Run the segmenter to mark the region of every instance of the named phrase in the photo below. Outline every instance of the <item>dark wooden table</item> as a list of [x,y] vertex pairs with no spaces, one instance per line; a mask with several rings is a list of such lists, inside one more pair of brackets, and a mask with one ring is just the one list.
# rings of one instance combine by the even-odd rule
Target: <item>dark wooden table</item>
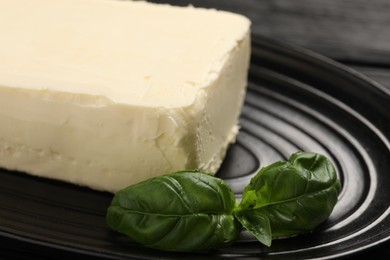
[[[264,36],[298,45],[338,61],[364,74],[390,89],[390,1],[386,0],[299,0],[199,0],[192,1],[172,0],[170,1],[153,1],[157,2],[169,2],[181,5],[191,3],[196,6],[213,7],[218,6],[219,8],[244,14],[252,20],[253,24],[252,29],[254,34]],[[390,241],[379,246],[362,253],[360,257],[373,257],[373,259],[390,259]],[[15,252],[15,259],[29,259],[28,255],[24,255]],[[34,255],[29,255],[35,260]],[[4,248],[8,246],[3,244]]]

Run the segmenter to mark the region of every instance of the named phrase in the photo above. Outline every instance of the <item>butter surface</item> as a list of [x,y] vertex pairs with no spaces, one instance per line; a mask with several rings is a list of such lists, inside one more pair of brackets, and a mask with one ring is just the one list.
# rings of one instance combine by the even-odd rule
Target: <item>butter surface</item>
[[213,173],[219,168],[229,143],[234,142],[237,132],[237,120],[244,98],[250,49],[249,20],[242,16],[221,11],[126,1],[107,0],[1,0],[0,5],[0,124],[0,167],[27,172],[36,175],[63,180],[101,190],[114,191],[151,177],[182,169],[198,169]]

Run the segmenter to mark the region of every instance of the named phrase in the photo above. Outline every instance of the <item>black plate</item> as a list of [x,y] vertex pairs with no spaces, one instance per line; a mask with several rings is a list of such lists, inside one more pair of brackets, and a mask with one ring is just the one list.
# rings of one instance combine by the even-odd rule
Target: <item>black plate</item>
[[260,167],[281,159],[286,160],[293,151],[302,150],[319,152],[329,156],[336,166],[343,186],[339,201],[328,221],[311,234],[285,239],[274,240],[272,247],[268,248],[255,241],[249,234],[244,232],[234,246],[214,252],[195,254],[179,254],[162,252],[146,249],[123,236],[109,229],[105,223],[105,212],[113,195],[60,182],[28,176],[24,174],[0,170],[0,236],[3,240],[2,246],[14,254],[30,250],[31,254],[54,255],[61,251],[66,256],[72,255],[97,256],[113,259],[138,258],[148,259],[219,258],[301,258],[316,257],[331,258],[349,255],[379,244],[389,239],[390,229],[389,207],[390,203],[390,93],[386,89],[357,73],[337,63],[303,49],[262,38],[254,38],[248,93],[240,121],[242,127],[237,143],[230,148],[226,159],[218,175],[229,183],[238,196],[251,177]]

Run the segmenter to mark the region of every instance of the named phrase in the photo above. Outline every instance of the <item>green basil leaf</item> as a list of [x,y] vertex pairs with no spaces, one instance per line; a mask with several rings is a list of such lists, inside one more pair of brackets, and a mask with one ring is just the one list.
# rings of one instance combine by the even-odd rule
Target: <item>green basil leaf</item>
[[256,176],[252,178],[250,184],[244,189],[242,201],[235,210],[235,214],[237,218],[245,228],[255,236],[259,241],[270,247],[272,238],[279,237],[285,237],[307,232],[312,230],[328,218],[337,202],[338,197],[341,187],[334,167],[330,161],[324,156],[319,154],[308,152],[298,152],[293,154],[287,162],[277,162],[261,169]]
[[114,229],[125,234],[134,240],[148,247],[162,250],[187,252],[191,251],[206,250],[229,245],[235,241],[241,230],[241,226],[232,213],[236,203],[234,193],[222,180],[207,174],[196,172],[178,172],[150,179],[117,192],[114,197],[107,213],[107,223]]

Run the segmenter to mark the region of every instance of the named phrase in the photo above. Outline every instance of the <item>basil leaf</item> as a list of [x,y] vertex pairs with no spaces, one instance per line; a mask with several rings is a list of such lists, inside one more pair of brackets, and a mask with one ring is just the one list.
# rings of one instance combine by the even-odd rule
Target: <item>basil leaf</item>
[[187,252],[191,251],[206,250],[229,245],[236,240],[241,230],[241,226],[232,213],[236,203],[234,194],[231,190],[222,180],[207,174],[196,172],[178,172],[150,179],[117,192],[114,197],[107,213],[107,223],[114,229],[125,234],[134,240],[148,247],[162,250]]
[[280,161],[270,165],[261,169],[256,176],[252,178],[250,183],[244,190],[241,202],[235,211],[235,215],[244,227],[256,237],[259,241],[268,246],[271,245],[272,238],[279,237],[285,237],[307,232],[312,230],[329,217],[337,201],[341,186],[334,167],[330,161],[324,156],[319,154],[308,152],[298,152],[293,154],[287,162]]

